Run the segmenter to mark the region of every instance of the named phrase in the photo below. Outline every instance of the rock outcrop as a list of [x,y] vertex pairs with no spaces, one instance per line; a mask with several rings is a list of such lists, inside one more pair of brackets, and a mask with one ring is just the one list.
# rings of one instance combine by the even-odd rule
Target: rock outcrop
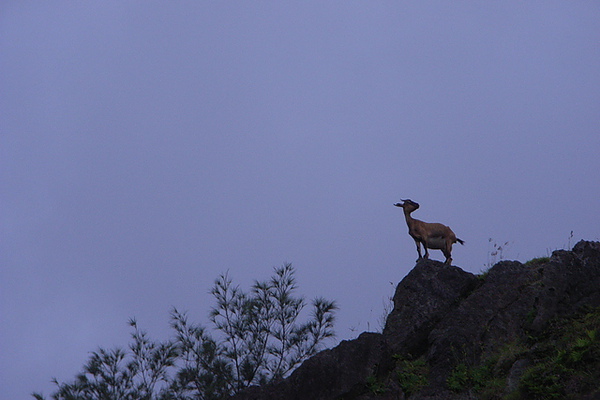
[[[544,378],[554,386],[546,388],[571,398],[600,398],[600,385],[572,374],[583,361],[598,365],[592,356],[600,341],[600,327],[588,316],[584,332],[589,336],[587,350],[571,361],[568,348],[561,353],[566,366],[561,374],[565,382],[554,384],[553,375],[533,368],[553,348],[541,340],[552,340],[560,344],[558,323],[582,315],[600,307],[600,243],[581,241],[570,251],[555,251],[549,259],[541,259],[525,264],[513,261],[500,262],[483,275],[478,276],[433,260],[422,260],[398,285],[394,298],[394,308],[388,317],[383,334],[364,333],[354,340],[341,342],[337,347],[323,351],[306,361],[286,379],[277,384],[251,388],[233,397],[237,400],[285,399],[289,400],[364,399],[416,399],[423,400],[497,398],[518,391],[525,379],[533,397],[544,398]],[[495,382],[493,388],[486,386],[485,373]]]

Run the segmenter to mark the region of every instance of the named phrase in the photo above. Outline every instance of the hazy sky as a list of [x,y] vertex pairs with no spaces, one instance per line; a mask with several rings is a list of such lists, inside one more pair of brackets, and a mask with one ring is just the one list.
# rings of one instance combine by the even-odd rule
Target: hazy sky
[[[206,323],[212,302],[208,292],[216,276],[226,271],[246,290],[254,279],[268,279],[274,267],[290,261],[296,268],[300,290],[308,299],[321,295],[338,302],[337,341],[355,337],[364,330],[378,330],[384,306],[395,285],[413,268],[417,253],[400,210],[391,204],[408,197],[422,204],[413,217],[449,225],[466,244],[454,246],[454,264],[476,274],[486,267],[493,244],[508,242],[502,257],[526,261],[583,239],[600,240],[600,3],[595,1],[465,2],[319,1],[287,2],[26,1],[8,0],[0,4],[0,274],[0,396],[3,400],[26,399],[31,391],[52,392],[51,377],[70,381],[97,347],[127,346],[130,316],[157,339],[169,338],[168,315],[172,306],[189,311],[192,320]],[[432,258],[444,260],[440,251],[432,251]]]

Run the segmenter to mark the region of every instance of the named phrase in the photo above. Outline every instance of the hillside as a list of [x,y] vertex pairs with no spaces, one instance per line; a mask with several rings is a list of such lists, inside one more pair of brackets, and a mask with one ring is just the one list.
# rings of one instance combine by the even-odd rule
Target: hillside
[[556,250],[550,258],[534,260],[525,264],[514,261],[501,261],[483,275],[476,276],[457,267],[430,260],[421,260],[397,286],[394,298],[394,308],[388,317],[383,333],[363,333],[356,340],[343,341],[335,348],[323,351],[303,363],[291,376],[275,385],[250,388],[232,398],[236,400],[402,399],[435,400],[450,399],[600,399],[600,243],[581,241],[570,251]]

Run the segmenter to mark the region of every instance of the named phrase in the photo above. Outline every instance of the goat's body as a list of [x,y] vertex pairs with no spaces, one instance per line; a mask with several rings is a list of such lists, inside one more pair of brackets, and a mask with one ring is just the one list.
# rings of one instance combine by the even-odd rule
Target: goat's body
[[416,243],[419,259],[423,258],[421,251],[421,245],[423,246],[425,259],[429,258],[429,254],[428,249],[437,249],[441,250],[446,258],[446,264],[450,264],[452,260],[451,255],[452,245],[457,242],[464,244],[462,240],[457,238],[453,231],[449,227],[439,223],[428,223],[412,218],[411,213],[419,207],[419,205],[407,199],[404,204],[398,203],[394,205],[403,208],[405,217],[409,230],[409,234]]
[[444,237],[440,236],[438,237],[429,237],[426,243],[422,242],[427,248],[432,249],[438,249],[443,250],[446,246],[446,241]]

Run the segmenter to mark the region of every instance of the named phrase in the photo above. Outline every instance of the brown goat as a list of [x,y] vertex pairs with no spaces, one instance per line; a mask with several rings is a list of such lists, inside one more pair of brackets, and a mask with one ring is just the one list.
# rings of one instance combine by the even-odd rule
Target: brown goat
[[423,244],[425,253],[424,259],[429,259],[428,249],[440,249],[446,257],[445,264],[451,264],[452,260],[451,255],[452,245],[457,242],[464,244],[463,240],[457,238],[453,231],[449,227],[439,223],[428,223],[412,218],[410,214],[419,208],[419,204],[409,199],[404,200],[400,200],[404,203],[396,203],[394,206],[403,208],[405,217],[409,230],[409,234],[414,240],[416,244],[419,257],[419,261],[422,257],[420,245]]

